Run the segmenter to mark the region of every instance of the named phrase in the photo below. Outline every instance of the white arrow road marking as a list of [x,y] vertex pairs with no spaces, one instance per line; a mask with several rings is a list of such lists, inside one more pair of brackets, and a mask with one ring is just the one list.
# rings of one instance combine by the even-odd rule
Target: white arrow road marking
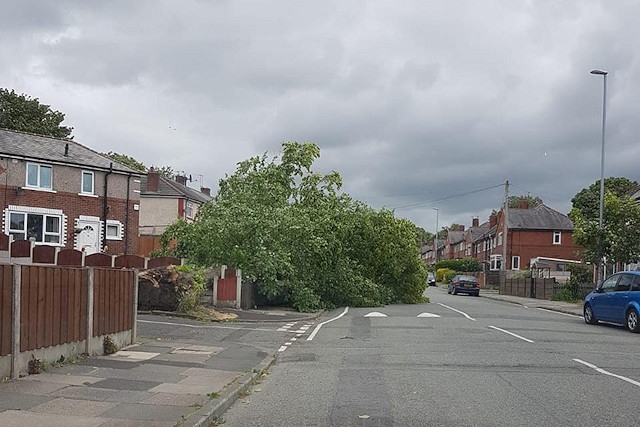
[[512,336],[530,343],[534,343],[535,342],[531,340],[514,333],[511,332],[494,326],[490,326],[488,327],[502,332],[508,334]]
[[437,318],[442,317],[436,314],[424,312],[417,315],[417,317],[430,318]]
[[634,380],[626,377],[609,372],[590,363],[577,359],[574,358],[573,360],[584,365],[589,367],[595,370],[600,373],[614,377],[640,387],[640,382]]
[[363,317],[387,317],[387,315],[379,312],[372,312],[367,314]]

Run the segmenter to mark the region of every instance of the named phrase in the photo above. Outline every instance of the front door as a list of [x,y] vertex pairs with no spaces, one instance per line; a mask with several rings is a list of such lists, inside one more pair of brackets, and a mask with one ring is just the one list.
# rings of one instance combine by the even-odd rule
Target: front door
[[77,250],[84,251],[86,255],[89,255],[100,251],[100,219],[92,219],[82,218],[77,220],[75,230],[76,230],[75,249]]

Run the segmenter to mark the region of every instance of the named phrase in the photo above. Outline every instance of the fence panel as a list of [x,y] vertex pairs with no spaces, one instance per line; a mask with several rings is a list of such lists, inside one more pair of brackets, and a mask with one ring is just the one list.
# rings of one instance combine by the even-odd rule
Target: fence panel
[[94,271],[94,303],[93,322],[94,326],[93,335],[95,337],[123,331],[131,329],[133,325],[132,317],[133,301],[134,272],[130,270],[96,269]]
[[12,295],[13,273],[13,267],[10,265],[0,265],[0,356],[4,356],[11,353],[12,339]]
[[237,286],[237,277],[230,277],[232,278],[218,279],[217,292],[216,299],[219,301],[225,301],[236,300]]
[[86,302],[82,300],[83,289],[86,294],[86,273],[81,269],[61,269],[54,267],[32,266],[22,266],[22,271],[20,323],[21,325],[21,351],[27,351],[71,342],[82,341],[86,336],[86,327],[82,325],[83,319],[86,324]]

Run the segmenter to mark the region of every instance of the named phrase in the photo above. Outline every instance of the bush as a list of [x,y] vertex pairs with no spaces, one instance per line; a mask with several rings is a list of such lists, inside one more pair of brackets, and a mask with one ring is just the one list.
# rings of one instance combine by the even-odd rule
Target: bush
[[482,271],[482,265],[480,261],[474,258],[465,258],[461,259],[448,259],[439,261],[435,264],[435,268],[438,269],[444,268],[453,270],[457,272],[471,272]]
[[192,278],[191,285],[189,289],[180,299],[178,306],[179,311],[186,313],[196,310],[201,304],[201,298],[205,291],[205,285],[206,283],[204,271],[193,266],[187,265],[176,266],[176,270],[182,272],[191,274]]
[[447,283],[456,275],[457,271],[455,270],[450,269],[446,268],[439,268],[436,272],[436,281],[438,282]]

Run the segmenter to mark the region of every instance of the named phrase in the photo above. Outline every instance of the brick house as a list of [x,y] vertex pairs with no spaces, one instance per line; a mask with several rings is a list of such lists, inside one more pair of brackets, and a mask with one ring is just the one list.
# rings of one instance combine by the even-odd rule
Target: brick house
[[140,199],[140,221],[139,225],[140,245],[138,254],[142,256],[148,256],[151,252],[160,249],[160,237],[167,228],[180,217],[190,223],[194,220],[201,206],[205,203],[213,200],[210,194],[210,189],[203,187],[198,191],[187,186],[187,176],[177,175],[174,180],[162,176],[152,168],[148,172],[146,177],[142,177]]
[[573,223],[567,216],[543,204],[530,209],[525,206],[518,208],[509,208],[507,215],[507,238],[504,240],[504,215],[501,209],[497,214],[496,223],[485,238],[483,244],[489,247],[489,270],[501,270],[503,259],[503,245],[506,241],[507,256],[505,270],[517,270],[529,268],[531,260],[537,258],[544,258],[555,261],[552,270],[563,270],[566,264],[570,262],[579,261],[578,251],[582,248],[572,242]]
[[139,197],[138,189],[141,173],[118,163],[72,140],[48,137],[0,128],[0,207],[2,211],[2,232],[14,240],[31,240],[37,245],[49,245],[67,249],[77,249],[89,254],[105,251],[114,254],[138,253],[138,219]]

